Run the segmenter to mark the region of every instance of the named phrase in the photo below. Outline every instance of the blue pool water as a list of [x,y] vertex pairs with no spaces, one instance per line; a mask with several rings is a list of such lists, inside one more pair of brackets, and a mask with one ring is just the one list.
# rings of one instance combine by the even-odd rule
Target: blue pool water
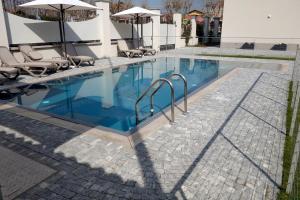
[[[128,133],[136,128],[135,107],[135,103],[139,96],[156,80],[160,78],[167,77],[173,73],[180,73],[184,75],[188,81],[188,92],[190,93],[221,76],[230,70],[230,67],[221,68],[218,61],[177,58],[160,58],[155,60],[112,69],[103,70],[103,72],[75,76],[31,86],[19,95],[12,96],[11,101],[28,108],[48,113],[74,121],[91,125],[97,127],[104,127],[115,130],[121,133]],[[155,112],[157,113],[170,105],[170,94],[168,86],[166,84],[154,97]],[[140,115],[142,119],[146,119],[150,117],[149,95],[140,102]],[[183,81],[175,79],[171,81],[174,85],[176,101],[183,97]]]

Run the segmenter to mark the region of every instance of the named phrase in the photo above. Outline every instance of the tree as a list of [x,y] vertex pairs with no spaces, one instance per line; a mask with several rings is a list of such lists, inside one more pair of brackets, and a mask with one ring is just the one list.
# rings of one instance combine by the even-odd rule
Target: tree
[[191,10],[194,0],[165,0],[164,5],[165,8],[169,14],[172,14],[177,12],[185,14]]
[[186,46],[188,46],[190,38],[191,38],[191,33],[192,29],[191,20],[189,19],[184,19],[182,23],[182,27],[183,31],[182,37],[186,38],[185,39]]
[[206,14],[210,17],[222,17],[223,15],[224,0],[205,0],[205,10]]
[[115,14],[116,13],[130,8],[134,6],[133,5],[132,0],[112,0],[111,3],[110,10],[112,14]]
[[141,5],[142,8],[149,9],[149,7],[148,0],[144,0]]
[[168,13],[171,14],[178,12],[180,12],[183,7],[183,3],[182,0],[165,0],[164,6]]
[[194,0],[184,0],[183,3],[183,10],[184,14],[189,13],[187,12],[191,11],[192,5],[193,7]]

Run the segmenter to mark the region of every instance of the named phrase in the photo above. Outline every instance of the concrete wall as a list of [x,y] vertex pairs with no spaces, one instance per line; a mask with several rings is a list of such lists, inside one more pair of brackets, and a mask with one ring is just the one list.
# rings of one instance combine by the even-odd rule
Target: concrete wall
[[[83,41],[101,41],[99,42],[83,43],[75,45],[79,54],[92,56],[97,58],[117,56],[117,46],[112,44],[111,40],[117,39],[130,38],[132,37],[132,24],[122,24],[110,21],[109,2],[96,2],[98,16],[91,20],[80,22],[71,22],[65,23],[66,31],[66,41],[72,42]],[[0,45],[5,46],[16,46],[19,44],[39,44],[50,43],[50,44],[40,46],[40,45],[32,46],[43,54],[45,58],[58,57],[61,53],[61,49],[59,45],[51,45],[60,42],[59,26],[58,22],[54,22],[28,19],[8,13],[2,11],[2,2],[0,2]],[[182,14],[174,14],[174,24],[160,24],[160,16],[153,16],[151,22],[143,25],[143,39],[144,46],[150,46],[159,51],[161,46],[166,44],[173,45],[177,48],[185,47],[184,39],[181,38],[182,28],[181,29],[182,18]],[[134,24],[134,38],[137,38],[137,26]],[[196,26],[193,26],[192,36],[196,36]],[[160,14],[161,10],[152,10]],[[139,32],[141,35],[141,27],[139,24]],[[190,41],[193,43],[194,39]],[[13,50],[17,50],[15,47]]]
[[[100,40],[102,44],[101,53],[101,57],[108,57],[117,56],[117,47],[111,45],[111,29],[107,27],[110,27],[110,21],[111,23],[110,16],[110,12],[109,3],[107,2],[96,2],[96,6],[100,9],[96,11],[99,16],[98,22],[99,23],[94,25],[98,27],[97,29],[99,32]],[[91,31],[87,31],[88,33]]]
[[[9,13],[5,13],[6,16],[7,28],[9,35],[8,39],[10,44],[34,43],[53,42],[60,42],[59,26],[57,22],[53,22],[38,20],[34,20],[17,16]],[[66,37],[66,41],[77,41],[96,40],[100,40],[101,35],[99,26],[97,26],[100,20],[99,16],[94,19],[82,22],[71,22],[65,23]]]
[[[9,44],[17,45],[27,43],[39,43],[60,42],[59,26],[57,22],[51,22],[38,20],[34,20],[21,17],[9,13],[5,13],[5,18],[7,26],[8,38]],[[90,20],[82,22],[71,22],[65,24],[66,32],[66,41],[80,41],[97,40],[101,40],[101,35],[100,30],[98,24],[100,20],[100,17]],[[100,53],[99,45],[94,45],[89,49],[90,51],[83,54],[91,55],[97,57],[103,57]],[[89,48],[85,48],[87,52]],[[79,51],[84,52],[80,48]]]
[[[153,23],[151,22],[143,25],[143,32],[144,46],[153,46],[153,48],[159,50],[161,45],[175,45],[175,48],[180,48],[185,47],[185,39],[181,38],[182,32],[182,14],[174,14],[174,24],[160,24],[160,16],[152,17]],[[110,21],[111,31],[111,39],[115,40],[125,38],[132,38],[132,24],[127,24]],[[196,24],[195,19],[192,19],[192,31],[190,40],[189,45],[195,45],[198,43],[198,39],[196,37]],[[135,39],[137,36],[137,27],[135,24],[133,27],[134,31],[133,34]],[[139,24],[139,32],[141,35],[141,27]],[[160,10],[156,10],[157,13],[160,13]],[[152,30],[153,32],[153,43],[152,40]]]
[[260,44],[261,48],[269,48],[273,44],[283,43],[290,44],[300,44],[300,26],[296,23],[300,16],[299,7],[300,9],[300,0],[225,0],[222,36],[222,45],[239,43],[240,44],[246,42],[253,42]]
[[0,1],[0,46],[4,46],[8,47],[9,46],[8,42],[7,31],[5,23],[5,19],[4,12],[2,12],[3,4],[2,6],[2,1]]
[[[108,29],[110,21],[109,3],[105,2],[97,2],[96,4],[99,9],[97,11],[98,17],[91,20],[80,22],[71,22],[65,23],[66,33],[66,41],[101,41],[99,42],[94,42],[86,44],[81,44],[75,45],[79,54],[92,56],[98,58],[102,57],[117,56],[116,47],[111,45],[111,38],[110,29]],[[0,5],[0,31],[1,35],[0,40],[0,44],[5,46],[22,44],[26,43],[30,44],[41,43],[51,43],[60,42],[59,26],[57,22],[53,22],[38,20],[34,20],[17,16],[9,13],[2,12],[2,5]],[[57,46],[46,45],[48,46],[38,47],[37,48],[46,58],[49,57],[57,56],[61,53]]]
[[[148,22],[150,23],[143,24],[143,38],[144,46],[154,46],[154,48],[158,50],[160,45],[173,44],[175,45],[176,41],[176,37],[178,37],[175,24],[160,24],[160,20],[159,16],[157,17],[152,17],[153,22]],[[111,39],[115,40],[117,39],[128,38],[132,38],[132,24],[128,24],[120,23],[113,21],[110,22],[111,26]],[[133,26],[133,36],[135,40],[137,37],[137,26],[135,23]],[[138,26],[139,32],[140,37],[141,35],[141,25]],[[152,34],[153,36],[153,45],[152,42]],[[160,13],[160,10],[156,12]],[[180,22],[181,20],[181,14],[180,16]],[[180,26],[180,32],[181,30],[181,24]],[[179,36],[180,38],[180,33]]]
[[196,45],[198,44],[198,40],[196,32],[197,27],[196,20],[194,19],[192,19],[191,22],[192,25],[191,38],[189,42],[189,45]]
[[161,24],[160,27],[160,37],[161,35],[160,41],[161,45],[174,44],[176,43],[176,39],[177,35],[176,36],[176,32],[175,28],[176,30],[175,24]]

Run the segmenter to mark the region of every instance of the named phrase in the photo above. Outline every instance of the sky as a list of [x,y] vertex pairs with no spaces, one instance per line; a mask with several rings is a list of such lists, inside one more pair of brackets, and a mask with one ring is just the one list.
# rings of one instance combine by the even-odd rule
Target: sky
[[[148,5],[149,3],[150,8],[155,9],[161,9],[163,8],[164,0],[148,0]],[[202,8],[203,6],[203,0],[194,0],[194,2],[193,9],[197,9],[198,10]],[[142,4],[144,0],[133,0],[134,4],[138,6]]]

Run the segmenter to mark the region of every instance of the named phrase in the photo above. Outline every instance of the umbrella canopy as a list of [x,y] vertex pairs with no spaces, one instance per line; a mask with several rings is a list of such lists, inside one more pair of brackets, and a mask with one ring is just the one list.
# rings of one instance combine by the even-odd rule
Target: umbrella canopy
[[60,12],[60,21],[59,25],[61,42],[63,45],[64,51],[63,49],[64,55],[65,57],[67,53],[66,51],[65,38],[65,32],[64,19],[65,13],[66,11],[83,10],[95,10],[99,8],[97,7],[81,1],[79,0],[35,0],[21,5],[19,5],[19,7],[26,8],[34,8],[51,10],[55,10],[59,12]]
[[45,9],[54,10],[88,10],[97,9],[97,7],[81,1],[77,0],[36,0],[20,5],[19,6],[21,7]]
[[139,17],[148,17],[155,16],[159,16],[161,15],[150,10],[145,9],[140,7],[134,7],[132,8],[131,8],[127,10],[122,11],[113,15],[113,16],[118,17],[125,17],[134,18],[138,16]]
[[156,13],[156,12],[139,7],[134,7],[127,10],[122,11],[113,15],[115,17],[123,17],[132,18],[136,18],[137,22],[137,34],[138,48],[140,47],[139,30],[138,26],[139,20],[139,18],[155,16],[160,16],[160,14]]

